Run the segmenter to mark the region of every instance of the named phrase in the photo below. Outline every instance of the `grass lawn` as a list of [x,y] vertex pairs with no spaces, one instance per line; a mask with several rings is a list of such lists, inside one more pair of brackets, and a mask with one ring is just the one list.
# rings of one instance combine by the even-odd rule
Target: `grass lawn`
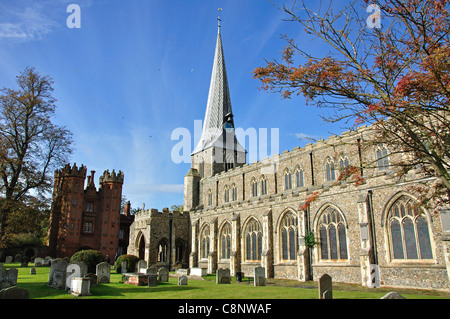
[[[215,275],[208,275],[202,280],[188,279],[188,286],[177,286],[178,279],[170,277],[168,283],[159,283],[157,287],[135,286],[122,283],[122,274],[117,274],[112,269],[111,274],[111,284],[100,284],[90,289],[92,295],[79,298],[86,299],[314,299],[318,299],[317,282],[300,282],[291,280],[267,279],[267,285],[263,287],[254,287],[252,281],[249,285],[246,277],[244,283],[236,283],[234,276],[230,285],[215,285]],[[450,293],[438,291],[386,288],[369,289],[357,285],[333,283],[333,299],[378,299],[390,291],[397,291],[408,299],[437,299],[450,298]],[[50,267],[36,267],[36,275],[30,275],[30,267],[21,268],[19,264],[4,264],[5,268],[15,267],[19,270],[17,286],[26,289],[30,292],[30,299],[78,299],[64,290],[57,290],[46,286]]]

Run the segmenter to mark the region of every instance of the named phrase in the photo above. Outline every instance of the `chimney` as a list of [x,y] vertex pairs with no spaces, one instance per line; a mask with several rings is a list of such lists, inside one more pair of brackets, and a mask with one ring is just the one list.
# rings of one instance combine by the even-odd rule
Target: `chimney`
[[128,217],[131,215],[131,205],[130,201],[129,201],[125,203],[124,208],[124,215]]

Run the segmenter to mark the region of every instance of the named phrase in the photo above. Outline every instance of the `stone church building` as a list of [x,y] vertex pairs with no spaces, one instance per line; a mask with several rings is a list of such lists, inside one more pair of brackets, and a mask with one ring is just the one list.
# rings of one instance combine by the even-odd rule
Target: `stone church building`
[[[445,289],[450,288],[450,216],[448,209],[441,209],[436,213],[418,205],[417,196],[412,190],[414,186],[432,182],[434,178],[411,172],[400,180],[396,176],[396,169],[389,164],[396,159],[387,145],[361,146],[371,133],[371,127],[365,127],[294,149],[250,165],[246,163],[246,151],[235,138],[233,115],[219,25],[211,82],[202,135],[192,155],[191,167],[184,180],[184,215],[189,215],[189,237],[179,237],[190,241],[189,245],[182,244],[190,249],[189,266],[207,268],[208,273],[213,273],[219,268],[230,268],[233,275],[240,271],[249,277],[256,266],[264,266],[267,277],[294,279],[299,281],[316,280],[324,273],[330,274],[334,281],[356,283],[371,287],[386,286]],[[339,177],[350,168],[357,168],[360,179]],[[146,212],[156,219],[159,212]],[[159,245],[151,248],[160,254]],[[178,239],[172,235],[174,243]]]

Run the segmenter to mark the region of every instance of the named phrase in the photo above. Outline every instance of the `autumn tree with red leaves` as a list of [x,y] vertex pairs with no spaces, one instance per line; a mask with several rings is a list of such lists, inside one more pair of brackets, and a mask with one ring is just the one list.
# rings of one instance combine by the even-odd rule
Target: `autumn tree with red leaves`
[[[295,23],[316,40],[324,44],[323,56],[314,56],[308,49],[306,41],[299,44],[285,35],[286,44],[280,62],[275,59],[267,61],[267,65],[254,69],[254,78],[259,79],[264,90],[281,93],[284,98],[291,98],[296,95],[303,95],[308,103],[331,110],[332,115],[324,119],[328,121],[345,123],[346,128],[353,129],[362,124],[371,125],[375,133],[370,139],[365,141],[367,147],[382,143],[390,146],[390,155],[399,154],[401,159],[392,164],[400,176],[414,170],[435,178],[433,186],[426,185],[427,199],[448,204],[450,196],[450,103],[450,58],[449,35],[450,29],[449,2],[445,0],[394,0],[380,1],[376,0],[369,3],[365,1],[355,1],[336,12],[332,5],[316,12],[297,1],[277,8],[285,12],[290,22]],[[370,4],[378,14],[380,25],[374,27],[370,10],[366,11]]]

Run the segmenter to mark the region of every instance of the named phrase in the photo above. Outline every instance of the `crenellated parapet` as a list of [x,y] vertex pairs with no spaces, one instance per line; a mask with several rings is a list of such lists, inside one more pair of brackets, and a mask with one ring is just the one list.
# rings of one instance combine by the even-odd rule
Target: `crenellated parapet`
[[109,170],[104,171],[103,175],[101,176],[100,176],[99,180],[100,184],[112,182],[115,183],[119,183],[123,184],[124,180],[124,174],[123,172],[119,170],[119,171],[117,174],[113,168],[113,170],[110,174]]
[[55,178],[68,177],[75,177],[86,178],[87,170],[86,166],[82,165],[78,167],[75,162],[72,167],[70,164],[66,164],[63,168],[55,170],[54,174]]

